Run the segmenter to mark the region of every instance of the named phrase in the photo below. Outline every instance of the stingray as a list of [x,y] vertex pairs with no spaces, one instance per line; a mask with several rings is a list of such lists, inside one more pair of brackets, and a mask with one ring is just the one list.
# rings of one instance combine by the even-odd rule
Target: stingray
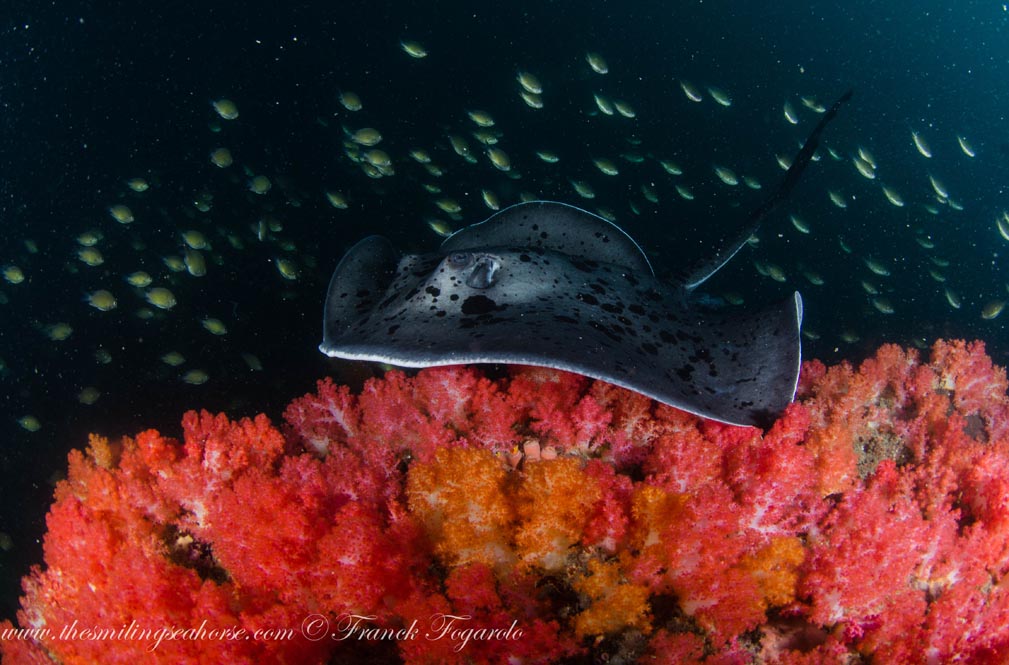
[[674,284],[657,278],[645,253],[627,233],[601,217],[561,202],[537,201],[515,205],[449,236],[435,253],[401,255],[385,237],[367,236],[348,251],[332,275],[325,303],[322,350],[327,356],[416,367],[479,363],[533,365],[573,372],[621,386],[687,412],[729,424],[767,426],[794,398],[800,365],[802,301],[798,291],[781,303],[752,312],[732,313],[693,304],[690,293],[734,256],[767,216],[786,197],[813,156],[823,129],[851,94],[849,90],[822,117],[775,191],[739,225],[739,230],[712,255],[679,272]]

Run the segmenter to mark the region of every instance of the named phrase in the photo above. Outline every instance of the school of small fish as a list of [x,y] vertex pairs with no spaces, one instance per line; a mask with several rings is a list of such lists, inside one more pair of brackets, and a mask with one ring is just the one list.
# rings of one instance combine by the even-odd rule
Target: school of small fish
[[[761,200],[759,191],[787,169],[805,130],[826,110],[814,94],[787,94],[774,109],[746,109],[748,92],[686,72],[666,80],[665,105],[683,112],[701,111],[741,130],[764,112],[778,119],[781,136],[790,137],[765,155],[697,154],[673,147],[675,136],[661,145],[648,145],[638,124],[660,111],[619,86],[620,62],[596,50],[564,55],[581,70],[582,93],[574,99],[557,99],[558,79],[569,74],[550,63],[526,62],[499,83],[499,97],[460,104],[436,126],[413,138],[413,120],[388,122],[390,95],[339,87],[331,92],[332,109],[314,121],[336,147],[333,175],[324,190],[307,192],[281,168],[245,158],[248,148],[232,129],[250,121],[241,93],[204,101],[208,132],[193,167],[205,182],[184,200],[153,164],[128,164],[105,202],[72,230],[73,247],[60,268],[74,283],[88,281],[77,302],[36,322],[39,335],[53,344],[72,346],[87,328],[132,319],[156,325],[185,316],[181,329],[202,341],[180,350],[162,345],[150,351],[150,363],[184,384],[196,387],[213,380],[201,347],[231,353],[253,372],[264,366],[252,349],[226,350],[225,345],[244,324],[239,310],[228,303],[205,299],[200,284],[235,269],[236,257],[254,249],[262,256],[261,275],[268,277],[281,298],[296,298],[299,285],[324,283],[333,266],[319,264],[317,247],[300,246],[287,231],[294,210],[307,209],[326,227],[326,242],[350,244],[368,229],[341,227],[345,216],[372,214],[376,230],[384,221],[374,196],[391,190],[418,201],[416,227],[440,238],[514,203],[542,199],[568,201],[628,228],[662,218],[672,227],[681,216],[713,224],[704,206],[730,201],[744,209]],[[984,143],[919,122],[906,135],[908,155],[879,160],[870,150],[873,137],[828,139],[813,158],[834,166],[809,175],[804,203],[786,202],[784,215],[750,239],[751,266],[761,280],[846,293],[861,299],[864,317],[890,317],[926,307],[996,325],[1009,296],[1009,284],[992,283],[983,293],[971,288],[946,238],[967,214],[980,215],[948,185],[957,171],[983,167]],[[23,238],[0,249],[0,305],[39,280],[61,279],[43,267],[36,239]],[[766,246],[815,241],[824,253],[846,257],[849,275],[844,283],[832,283],[814,256],[787,248],[792,264],[770,255]],[[437,67],[438,48],[404,36],[398,43],[405,70]],[[581,133],[582,152],[559,149],[549,132],[527,133],[521,120],[527,116]],[[984,241],[1009,254],[1009,211],[998,212]],[[88,345],[75,350],[108,365],[120,344],[140,343],[130,338],[96,345],[90,335]],[[72,396],[90,406],[114,388],[90,384],[73,387]],[[852,344],[861,339],[857,319],[831,333],[838,342]],[[879,237],[863,238],[847,224],[869,218],[877,221]],[[620,149],[594,147],[594,131],[622,137]],[[895,276],[922,275],[914,292],[894,287]],[[743,303],[743,295],[725,288],[717,296],[726,307]],[[45,427],[35,415],[25,414],[17,422],[30,433]],[[810,341],[828,336],[812,318],[802,331]],[[234,216],[220,201],[242,201],[243,214]],[[900,233],[908,236],[905,244],[880,241]],[[126,243],[132,252],[128,262],[116,248]],[[909,158],[921,169],[907,169]],[[10,371],[0,357],[0,372]]]

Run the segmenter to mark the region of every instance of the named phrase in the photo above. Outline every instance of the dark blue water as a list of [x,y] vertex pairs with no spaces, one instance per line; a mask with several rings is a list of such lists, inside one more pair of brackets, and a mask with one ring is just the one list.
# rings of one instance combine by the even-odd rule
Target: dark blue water
[[[328,372],[353,381],[370,371],[329,362],[318,353],[321,305],[329,273],[350,243],[379,230],[407,248],[432,249],[438,241],[423,219],[442,215],[432,201],[443,195],[461,202],[464,225],[488,216],[479,191],[492,188],[507,206],[523,192],[596,210],[603,207],[646,248],[660,274],[670,274],[743,220],[782,174],[774,155],[792,156],[819,116],[799,102],[803,94],[826,104],[850,86],[856,95],[828,130],[824,142],[842,157],[813,163],[790,200],[763,226],[758,247],[747,247],[702,289],[716,298],[731,290],[753,308],[801,290],[806,304],[804,356],[857,361],[883,342],[928,343],[940,336],[984,339],[997,362],[1009,362],[1005,317],[981,319],[984,303],[1007,298],[1006,242],[996,230],[995,217],[1008,207],[1009,143],[1004,111],[1009,100],[1008,12],[999,3],[808,3],[799,9],[782,3],[563,2],[459,4],[402,2],[182,9],[144,3],[51,5],[7,12],[0,23],[0,266],[18,265],[28,277],[23,284],[0,283],[0,530],[12,536],[13,549],[0,552],[0,616],[14,613],[20,576],[38,559],[52,477],[92,431],[117,437],[149,426],[176,433],[180,414],[190,407],[278,417],[282,406]],[[344,155],[344,127],[378,127],[397,175],[373,180]],[[484,159],[466,110],[490,111],[519,180],[497,171]],[[197,228],[211,240],[206,277],[169,273],[161,258],[182,253],[180,231]],[[145,304],[123,277],[141,268],[174,292],[180,304],[145,321],[134,314]],[[76,259],[78,233],[100,230],[104,264],[89,268]],[[521,69],[535,73],[544,86],[542,111],[523,105],[515,75]],[[732,107],[688,101],[677,81],[728,90]],[[632,103],[636,119],[600,116],[592,101],[595,93]],[[725,186],[713,174],[715,163],[760,179],[762,191]],[[860,145],[872,152],[878,164],[876,181],[858,175],[850,159]],[[98,287],[117,294],[118,309],[100,313],[81,300]],[[406,155],[414,146],[428,150],[446,174],[434,179]],[[479,161],[469,165],[451,151],[446,136],[465,135]],[[128,227],[114,223],[106,209],[117,201],[129,204],[138,220]],[[266,197],[247,192],[245,169],[274,181]],[[240,118],[221,121],[210,104],[222,96],[237,102]],[[236,165],[222,171],[209,163],[209,152],[222,145],[233,151]],[[604,55],[611,71],[603,77],[590,71],[583,57],[589,49]],[[365,108],[350,114],[336,100],[340,89],[359,93]],[[894,308],[892,315],[879,312],[860,282],[869,281]],[[62,343],[48,340],[44,327],[66,321],[75,332]],[[220,318],[230,330],[225,337],[210,336],[199,323],[206,315]],[[962,212],[935,198],[928,175],[941,179]],[[266,215],[283,226],[260,242],[251,227]],[[418,40],[430,54],[418,61],[399,50],[400,39]],[[280,278],[276,258],[293,259],[301,273],[294,283]],[[753,262],[778,266],[788,278],[784,284],[758,275]],[[336,211],[324,200],[327,189],[345,192],[352,207]],[[590,202],[574,194],[570,179],[589,181],[598,196]],[[200,387],[178,378],[190,368],[203,368],[211,379]],[[103,393],[95,405],[81,405],[75,395],[89,384]],[[619,176],[604,176],[591,163],[606,156],[620,167]],[[911,141],[912,129],[928,140],[934,157],[922,158]],[[187,356],[183,368],[169,368],[159,357],[172,349]],[[896,208],[882,195],[881,182],[899,191],[906,205]],[[40,419],[41,431],[27,432],[16,421],[28,413]],[[657,159],[677,161],[685,173],[677,178],[662,171]],[[124,184],[131,177],[144,177],[152,187],[139,195]],[[788,221],[789,212],[803,217],[813,232],[801,235]],[[787,123],[781,110],[787,99],[800,114],[798,126]],[[828,201],[828,188],[849,199],[845,211]],[[554,150],[562,161],[545,165],[533,153]],[[886,278],[868,271],[867,257],[888,267]],[[213,197],[209,213],[192,206],[200,194]],[[961,152],[956,135],[968,137],[977,157]],[[811,286],[801,270],[819,272],[826,284]],[[945,285],[963,300],[959,311],[949,307]],[[264,370],[251,371],[242,354],[256,354]],[[688,185],[697,198],[684,202],[673,187]],[[112,354],[109,365],[95,362],[99,346]],[[652,187],[660,203],[644,200],[641,185]],[[928,237],[936,248],[925,250],[914,238]],[[624,161],[622,153],[639,153],[642,163]]]

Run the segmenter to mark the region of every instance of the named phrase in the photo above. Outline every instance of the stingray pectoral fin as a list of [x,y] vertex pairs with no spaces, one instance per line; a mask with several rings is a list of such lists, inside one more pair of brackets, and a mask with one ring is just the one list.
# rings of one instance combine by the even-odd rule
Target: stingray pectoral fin
[[688,309],[660,322],[659,334],[644,342],[641,335],[616,342],[602,328],[576,337],[573,329],[568,338],[581,341],[545,355],[514,361],[554,367],[587,375],[639,392],[663,403],[703,417],[734,425],[769,427],[794,398],[801,361],[800,329],[802,316],[802,300],[797,292],[791,297],[763,310],[741,314],[701,313]]
[[361,240],[349,250],[335,269],[328,288],[324,310],[323,341],[319,348],[324,353],[331,355],[332,342],[345,333],[349,325],[374,309],[396,276],[399,254],[386,238],[379,236],[370,236]]
[[800,293],[795,292],[792,297],[764,310],[729,317],[719,322],[710,322],[705,328],[704,336],[708,338],[704,362],[696,363],[690,387],[690,402],[700,406],[699,410],[683,408],[727,423],[768,427],[794,398],[801,364],[801,339],[800,332],[803,309]]

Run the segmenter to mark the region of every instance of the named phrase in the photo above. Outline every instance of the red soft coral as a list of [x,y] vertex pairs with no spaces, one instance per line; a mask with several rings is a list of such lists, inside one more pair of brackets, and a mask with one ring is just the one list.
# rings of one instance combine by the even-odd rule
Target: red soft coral
[[[47,521],[45,564],[25,579],[19,624],[42,632],[0,640],[4,663],[71,662],[330,662],[395,656],[406,662],[546,662],[585,654],[627,662],[781,663],[998,661],[1009,658],[1009,404],[1005,373],[984,355],[983,344],[939,341],[926,363],[914,352],[886,345],[857,368],[804,363],[798,398],[767,432],[714,423],[598,381],[542,368],[512,368],[507,377],[492,381],[473,368],[446,367],[370,380],[358,395],[327,380],[288,406],[282,431],[263,416],[237,421],[204,412],[184,415],[181,442],[150,430],[115,443],[93,436],[86,453],[74,451]],[[164,640],[149,651],[151,640],[69,640],[45,631],[81,627],[197,628],[292,629],[287,640]],[[301,629],[304,621],[328,623],[338,639],[318,639]]]
[[[920,560],[925,555],[930,531],[916,504],[902,485],[898,472],[891,460],[881,464],[869,487],[845,498],[821,527],[822,533],[812,539],[808,561],[803,577],[801,592],[811,600],[810,618],[819,625],[841,625],[858,644],[870,638],[876,644],[897,638],[906,631],[915,629],[924,615],[926,600],[924,591],[913,586],[910,582]],[[838,566],[839,562],[861,562],[856,575],[854,564]]]

